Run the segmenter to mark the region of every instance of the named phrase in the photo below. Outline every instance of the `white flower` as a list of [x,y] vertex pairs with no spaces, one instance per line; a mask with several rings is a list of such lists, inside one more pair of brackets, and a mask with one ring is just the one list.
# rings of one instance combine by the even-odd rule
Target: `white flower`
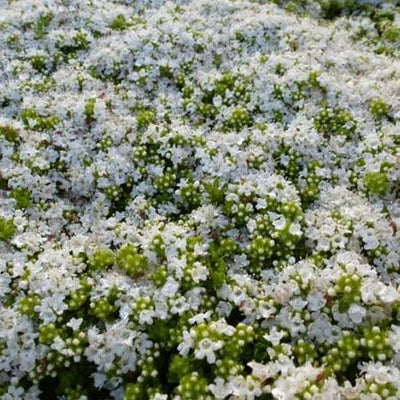
[[179,288],[179,283],[171,277],[168,277],[167,281],[166,282],[163,286],[160,292],[161,292],[162,295],[166,297],[172,297],[175,295]]
[[150,398],[152,399],[150,400],[167,400],[168,398],[168,396],[167,395],[159,394],[158,393],[156,394]]
[[214,383],[209,385],[209,388],[211,392],[216,399],[223,399],[230,395],[231,393],[230,385],[226,383],[225,382],[222,378],[216,378],[214,382],[216,383]]
[[323,294],[319,292],[311,292],[308,296],[307,298],[308,308],[310,311],[316,311],[322,308],[323,308],[326,303],[326,300]]
[[348,313],[352,321],[356,324],[357,324],[361,323],[366,314],[366,309],[362,307],[357,304],[352,304],[349,308]]
[[284,216],[272,212],[268,212],[269,216],[270,216],[275,229],[280,230],[284,229],[286,225],[286,220]]
[[380,290],[379,295],[380,298],[383,303],[392,303],[399,300],[400,295],[399,294],[398,290],[397,290],[392,286],[386,286],[382,285],[382,289]]
[[182,340],[178,346],[177,349],[181,355],[187,355],[192,347],[193,347],[194,341],[193,337],[190,332],[186,331],[184,331]]
[[284,330],[280,331],[274,326],[273,326],[269,334],[265,334],[263,337],[268,341],[274,346],[276,346],[280,344],[282,338],[285,337],[286,332]]
[[260,382],[256,381],[250,375],[245,378],[239,375],[231,379],[229,383],[232,389],[232,394],[239,397],[248,399],[252,400],[261,395],[262,392],[260,386]]
[[193,279],[194,282],[199,283],[200,281],[204,281],[206,280],[208,275],[208,271],[207,267],[198,262],[195,262],[191,271],[191,275]]
[[399,363],[400,361],[400,326],[393,325],[390,332],[389,336],[389,340],[392,347],[396,354],[396,358]]
[[243,302],[246,298],[246,295],[242,288],[235,286],[234,288],[228,295],[229,300],[230,300],[235,303],[234,304],[238,305]]
[[181,296],[174,299],[171,299],[170,303],[171,305],[170,311],[174,314],[181,314],[186,311],[190,308],[189,305],[184,297]]
[[215,352],[223,347],[224,342],[220,340],[220,341],[215,342],[208,338],[203,338],[197,345],[194,353],[196,358],[201,359],[206,358],[208,363],[210,364],[214,364],[216,360],[216,357]]
[[56,336],[51,345],[51,348],[60,352],[64,349],[65,349],[65,344],[64,340],[60,339],[62,338],[58,336]]
[[290,234],[297,236],[302,236],[303,232],[302,231],[301,226],[300,224],[296,222],[291,224],[289,230]]
[[193,317],[189,319],[190,324],[198,324],[202,323],[206,321],[211,317],[212,313],[211,311],[208,311],[204,313],[199,313],[197,314]]
[[97,373],[93,373],[92,376],[94,379],[96,389],[97,388],[101,389],[104,385],[106,383],[107,377],[105,374],[96,372]]
[[77,331],[81,325],[83,321],[83,318],[71,318],[66,325],[71,328],[75,331]]
[[154,310],[144,310],[140,312],[139,317],[138,319],[140,324],[147,324],[151,325],[155,316],[155,314]]

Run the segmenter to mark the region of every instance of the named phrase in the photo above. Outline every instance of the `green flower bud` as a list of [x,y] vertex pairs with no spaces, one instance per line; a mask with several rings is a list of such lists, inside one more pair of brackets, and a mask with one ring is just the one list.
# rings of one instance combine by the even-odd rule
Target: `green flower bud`
[[91,269],[99,271],[107,269],[107,268],[112,266],[114,263],[115,256],[113,251],[109,249],[98,249],[92,256],[89,261],[90,267]]
[[116,259],[117,266],[125,271],[129,276],[134,277],[139,277],[143,275],[148,269],[148,263],[146,257],[138,253],[137,248],[132,244],[129,243],[125,245],[117,252]]

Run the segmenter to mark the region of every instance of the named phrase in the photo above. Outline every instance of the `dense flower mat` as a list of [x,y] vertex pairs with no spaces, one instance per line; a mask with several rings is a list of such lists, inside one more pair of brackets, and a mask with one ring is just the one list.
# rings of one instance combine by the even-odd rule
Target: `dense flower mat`
[[8,399],[107,399],[148,400],[255,399],[400,399],[400,154],[400,6],[394,2],[369,3],[346,0],[297,1],[273,3],[226,0],[160,1],[0,0],[0,256],[0,399]]

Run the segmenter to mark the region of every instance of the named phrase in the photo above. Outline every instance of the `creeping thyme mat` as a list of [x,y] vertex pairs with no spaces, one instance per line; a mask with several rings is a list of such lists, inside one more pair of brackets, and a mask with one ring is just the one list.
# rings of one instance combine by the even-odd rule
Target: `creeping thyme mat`
[[341,400],[400,399],[400,9],[398,1],[305,0],[272,2],[232,0],[121,1],[99,0],[0,0],[0,400],[201,400],[216,399]]

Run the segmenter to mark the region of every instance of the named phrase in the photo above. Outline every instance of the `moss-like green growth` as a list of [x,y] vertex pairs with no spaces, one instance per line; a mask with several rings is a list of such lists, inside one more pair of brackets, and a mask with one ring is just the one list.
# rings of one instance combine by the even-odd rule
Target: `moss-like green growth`
[[155,113],[153,110],[147,109],[143,109],[143,108],[138,110],[137,115],[137,126],[139,130],[143,130],[147,128],[150,124],[155,122],[156,118]]
[[144,388],[138,383],[128,383],[125,389],[124,400],[143,400],[147,397],[146,396],[144,392]]
[[106,297],[99,297],[90,302],[90,313],[96,317],[97,318],[103,321],[109,321],[116,310],[116,306]]
[[95,119],[94,115],[95,113],[96,98],[92,98],[85,101],[85,107],[84,111],[86,123],[88,124],[94,121]]
[[139,277],[143,275],[148,269],[148,265],[146,257],[140,254],[137,249],[133,244],[129,243],[120,248],[116,256],[116,260],[117,266],[125,271],[129,276],[134,277]]
[[31,194],[29,190],[25,188],[15,188],[17,189],[13,189],[10,193],[10,196],[16,200],[18,209],[24,209],[30,206],[31,204]]
[[386,104],[384,100],[378,98],[370,100],[369,109],[371,113],[376,119],[380,119],[388,115],[390,109],[390,105]]
[[31,89],[41,93],[48,92],[49,90],[54,89],[57,85],[56,80],[52,77],[46,77],[39,82],[35,81],[29,81],[25,82],[22,84],[23,86]]
[[331,20],[338,17],[345,13],[350,13],[354,8],[355,10],[356,2],[353,0],[320,0],[321,9],[323,18]]
[[237,107],[237,108],[233,110],[229,118],[228,119],[224,121],[224,131],[228,131],[232,129],[238,131],[243,128],[246,127],[251,126],[252,122],[252,118],[249,112],[246,108],[242,107]]
[[55,115],[47,115],[49,116],[40,115],[36,109],[31,108],[21,110],[21,118],[24,123],[26,128],[36,131],[42,131],[51,130],[55,128],[59,121],[59,118]]
[[115,256],[113,251],[109,249],[98,249],[92,256],[89,261],[90,267],[91,269],[101,271],[99,270],[104,270],[110,267],[114,264]]
[[390,343],[389,338],[389,331],[376,326],[368,328],[363,329],[363,336],[360,342],[361,345],[369,358],[375,361],[385,361],[390,359],[393,354],[393,350]]
[[305,364],[308,361],[312,362],[316,359],[317,353],[315,345],[311,342],[303,340],[304,339],[299,339],[299,340],[295,345],[293,351],[297,362],[301,365]]
[[180,379],[179,384],[177,388],[177,392],[182,400],[205,399],[208,393],[209,393],[208,388],[208,383],[205,377],[200,376],[198,372],[194,372],[190,374],[185,375]]
[[13,143],[17,142],[19,138],[19,131],[10,125],[1,125],[0,128],[0,137],[4,137],[8,142],[12,142]]
[[360,277],[356,274],[351,275],[346,273],[344,273],[341,277],[336,283],[330,290],[330,295],[338,298],[338,304],[339,312],[343,313],[347,311],[352,304],[356,304],[360,301],[361,297],[361,286],[362,282]]
[[7,241],[13,237],[16,231],[16,228],[13,220],[11,219],[7,219],[0,217],[0,240]]
[[369,172],[364,175],[363,183],[369,193],[376,195],[384,195],[388,191],[389,185],[389,180],[387,174],[380,172]]
[[41,39],[47,34],[47,30],[54,16],[52,13],[42,13],[39,17],[34,28],[35,38],[36,39]]
[[111,23],[110,28],[114,30],[119,30],[121,31],[126,29],[128,25],[128,22],[123,14],[118,14],[113,20]]
[[60,333],[54,323],[50,323],[46,325],[42,325],[39,329],[39,342],[43,344],[51,345],[56,337],[60,335]]
[[314,124],[317,131],[322,133],[328,137],[334,134],[339,134],[344,136],[350,138],[355,131],[357,125],[350,111],[344,109],[338,108],[334,108],[324,107],[314,119]]
[[40,72],[44,71],[46,68],[46,57],[42,55],[34,55],[28,58],[33,68]]
[[337,373],[343,372],[347,369],[349,365],[357,361],[361,357],[360,341],[357,336],[352,332],[347,331],[343,332],[343,336],[336,345],[329,349],[326,355],[322,357],[322,361],[325,366],[327,376]]
[[30,318],[34,318],[36,314],[35,309],[40,303],[40,299],[38,295],[34,294],[30,295],[28,295],[24,297],[20,300],[19,307],[19,311],[23,314],[29,316]]
[[89,41],[85,32],[83,31],[78,31],[73,38],[73,44],[65,44],[63,36],[59,38],[61,39],[55,44],[61,54],[61,58],[64,58],[64,60],[68,60],[70,58],[74,58],[77,52],[88,49],[89,45]]

